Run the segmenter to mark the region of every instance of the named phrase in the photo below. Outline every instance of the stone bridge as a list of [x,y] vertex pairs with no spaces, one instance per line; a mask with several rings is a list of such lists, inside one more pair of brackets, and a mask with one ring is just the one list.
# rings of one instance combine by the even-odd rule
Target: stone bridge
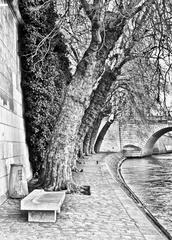
[[161,153],[172,152],[172,119],[166,119],[162,117],[152,117],[145,123],[141,123],[134,121],[123,124],[118,122],[114,122],[109,129],[105,137],[100,150],[103,151],[123,151],[126,156],[131,157],[142,156],[146,156],[150,155],[154,153]]

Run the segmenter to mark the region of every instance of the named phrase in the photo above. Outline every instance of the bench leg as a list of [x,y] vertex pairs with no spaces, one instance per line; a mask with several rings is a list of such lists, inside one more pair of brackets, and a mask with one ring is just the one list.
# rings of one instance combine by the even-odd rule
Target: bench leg
[[31,222],[56,222],[56,211],[28,211],[28,221]]

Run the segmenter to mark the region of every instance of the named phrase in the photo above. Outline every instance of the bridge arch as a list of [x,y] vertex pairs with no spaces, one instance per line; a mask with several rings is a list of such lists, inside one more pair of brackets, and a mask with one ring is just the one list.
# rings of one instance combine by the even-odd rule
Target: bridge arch
[[164,128],[163,128],[159,130],[152,135],[151,136],[147,141],[142,151],[142,155],[145,156],[151,155],[153,152],[153,147],[157,140],[163,135],[168,132],[172,131],[172,127],[166,127]]
[[131,144],[126,144],[128,145],[124,145],[123,148],[123,149],[128,148],[135,149],[136,150],[140,150],[141,148],[135,145]]

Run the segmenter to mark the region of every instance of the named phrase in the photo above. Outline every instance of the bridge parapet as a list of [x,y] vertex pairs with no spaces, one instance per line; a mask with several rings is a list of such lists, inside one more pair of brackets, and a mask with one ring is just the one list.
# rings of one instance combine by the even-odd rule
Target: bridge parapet
[[[139,121],[133,120],[127,123],[115,122],[111,125],[104,139],[100,151],[122,151],[127,156],[132,156],[140,157],[144,155],[149,155],[153,153],[151,152],[158,153],[162,153],[172,151],[172,133],[167,133],[172,131],[172,118],[164,119],[160,116],[153,116],[150,121],[143,123]],[[128,148],[128,146],[134,146],[133,149]]]
[[153,116],[148,116],[147,118],[147,122],[150,122],[148,123],[153,122],[165,122],[163,123],[167,122],[165,123],[169,122],[172,122],[172,117],[171,116],[161,115],[154,116],[152,115]]

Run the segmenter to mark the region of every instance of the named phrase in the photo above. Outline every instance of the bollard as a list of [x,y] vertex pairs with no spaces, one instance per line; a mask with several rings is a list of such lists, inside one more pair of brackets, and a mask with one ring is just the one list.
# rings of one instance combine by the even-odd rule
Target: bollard
[[28,188],[26,179],[24,173],[23,169],[23,165],[21,164],[11,164],[10,174],[9,183],[9,197],[14,198],[22,198],[28,195]]

